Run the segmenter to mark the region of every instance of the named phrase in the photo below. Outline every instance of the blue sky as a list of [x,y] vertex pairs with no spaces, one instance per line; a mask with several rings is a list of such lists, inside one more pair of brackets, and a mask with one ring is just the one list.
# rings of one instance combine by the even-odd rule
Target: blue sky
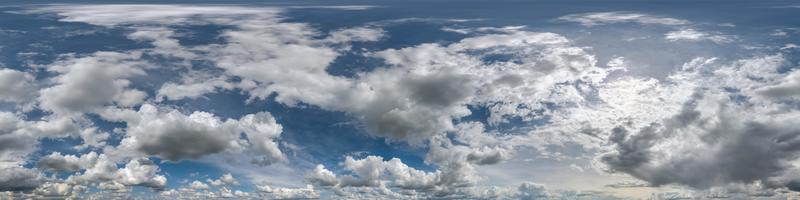
[[168,2],[37,1],[0,3],[0,199],[44,198],[241,199],[658,199],[685,198],[784,199],[798,196],[800,178],[797,144],[800,94],[800,42],[799,3],[792,1],[433,1],[364,1]]

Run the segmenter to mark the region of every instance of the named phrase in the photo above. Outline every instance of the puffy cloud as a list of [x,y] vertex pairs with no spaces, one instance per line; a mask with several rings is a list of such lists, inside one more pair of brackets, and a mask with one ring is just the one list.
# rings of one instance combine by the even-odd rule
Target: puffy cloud
[[776,84],[763,87],[756,90],[759,95],[764,96],[769,98],[780,99],[792,99],[797,100],[800,95],[800,71],[796,71],[788,72],[788,75],[780,79]]
[[113,181],[116,177],[116,173],[118,170],[117,163],[109,159],[107,155],[103,154],[99,154],[95,160],[87,165],[79,165],[84,171],[80,173],[77,173],[67,178],[67,183],[80,184],[87,184],[92,183]]
[[28,73],[6,68],[2,68],[0,71],[0,101],[14,102],[23,105],[27,105],[35,99],[38,87],[34,76]]
[[341,177],[342,185],[347,186],[378,186],[380,183],[380,178],[385,170],[383,159],[382,157],[373,156],[369,156],[363,159],[358,160],[351,158],[353,157],[347,156],[343,166],[354,173],[354,175],[348,175]]
[[229,173],[225,173],[218,179],[207,179],[207,182],[212,185],[214,186],[231,185],[238,185],[240,184],[236,178],[231,174]]
[[250,143],[250,149],[255,153],[256,157],[252,162],[263,165],[268,165],[276,162],[285,161],[285,157],[278,147],[278,145],[275,141],[280,135],[282,131],[282,126],[276,122],[273,116],[266,112],[261,112],[254,114],[250,114],[243,117],[238,121],[240,127],[246,135]]
[[145,158],[137,158],[129,160],[122,168],[118,168],[117,162],[113,161],[105,154],[100,154],[91,152],[80,156],[68,155],[63,155],[60,153],[53,153],[40,159],[38,165],[41,170],[46,170],[66,172],[76,172],[65,179],[65,183],[72,185],[80,185],[87,186],[93,184],[99,184],[97,187],[104,190],[120,192],[126,192],[128,186],[142,186],[157,189],[165,188],[167,180],[165,176],[158,174],[160,170],[157,164]]
[[[432,173],[410,167],[397,158],[386,160],[379,156],[368,156],[362,159],[355,159],[348,156],[342,164],[344,168],[351,173],[338,176],[321,165],[306,174],[306,181],[319,186],[328,187],[334,186],[333,189],[345,193],[350,193],[352,187],[365,187],[384,191],[379,193],[384,195],[393,193],[392,188],[406,192],[423,193],[430,195],[437,195],[450,194],[459,190],[459,188],[473,185],[478,178],[474,173],[472,166],[467,160],[466,153],[449,151],[446,156],[443,152],[428,158],[435,157],[431,162],[435,162],[440,168]],[[456,156],[453,160],[447,159],[448,156]]]
[[200,72],[190,72],[183,75],[180,83],[169,82],[162,85],[160,89],[157,92],[156,99],[157,101],[172,100],[180,100],[186,98],[198,98],[208,93],[212,93],[222,89],[232,89],[236,86],[232,83],[228,82],[227,77],[223,76],[213,76],[212,74]]
[[148,159],[134,159],[127,163],[124,168],[121,168],[117,173],[117,181],[125,185],[136,185],[149,187],[154,188],[163,188],[166,184],[166,178],[162,175],[157,174],[160,170],[158,166],[154,163]]
[[209,188],[210,187],[206,184],[202,182],[195,180],[190,185],[191,188],[197,190],[208,190]]
[[335,174],[324,167],[324,165],[317,165],[313,170],[307,173],[306,172],[305,178],[306,180],[315,185],[326,187],[330,186],[334,186],[338,184],[338,180]]
[[198,158],[204,155],[222,152],[230,147],[237,148],[239,132],[238,125],[235,120],[224,121],[207,112],[195,112],[187,116],[176,110],[163,110],[148,104],[141,106],[137,114],[138,119],[128,122],[127,136],[121,143],[123,148],[131,148],[149,155],[154,155],[168,160],[175,161],[192,158]]
[[92,152],[82,155],[78,157],[74,155],[63,155],[59,152],[54,152],[44,157],[40,158],[37,164],[38,169],[42,170],[46,170],[60,172],[73,172],[89,168],[97,162],[98,156],[97,152]]
[[91,146],[94,147],[100,147],[104,145],[108,135],[107,133],[99,132],[93,127],[82,128],[78,121],[72,119],[67,117],[61,117],[47,116],[40,120],[36,121],[25,121],[22,116],[8,112],[0,112],[0,145],[0,157],[3,161],[2,163],[10,162],[20,164],[27,159],[29,154],[36,150],[36,146],[40,138],[52,138],[79,137],[83,139],[84,143],[75,147],[79,148]]
[[66,183],[47,182],[43,184],[37,188],[33,192],[37,199],[77,199],[86,191],[87,187],[82,185],[74,185]]
[[701,32],[697,31],[693,29],[682,29],[680,30],[672,31],[665,34],[665,39],[672,41],[692,41],[709,40],[716,43],[728,43],[734,40],[729,36],[725,36],[711,33]]
[[129,88],[130,81],[125,78],[146,74],[141,68],[142,63],[137,61],[138,55],[112,52],[97,52],[90,56],[78,58],[72,58],[61,61],[49,66],[48,70],[61,74],[53,78],[56,85],[42,90],[39,99],[42,108],[59,113],[88,112],[94,112],[106,105],[131,106],[137,105],[143,101],[147,94],[142,91]]
[[292,188],[274,187],[267,185],[257,185],[257,190],[261,193],[267,198],[272,199],[316,199],[320,197],[320,194],[316,191],[312,185],[309,185],[305,188]]
[[[180,99],[198,97],[208,92],[234,87],[244,90],[253,98],[265,98],[274,93],[276,101],[292,106],[302,102],[329,110],[346,112],[361,120],[371,135],[407,142],[420,146],[433,136],[454,129],[453,120],[471,114],[466,105],[491,105],[493,123],[501,123],[505,117],[518,116],[534,117],[531,111],[544,108],[543,100],[555,93],[553,86],[567,82],[588,81],[594,83],[603,79],[608,70],[594,66],[595,58],[578,47],[571,47],[567,39],[556,34],[528,32],[516,29],[470,38],[445,46],[438,44],[424,44],[403,49],[392,49],[370,54],[383,60],[392,67],[361,73],[353,77],[332,76],[325,69],[341,52],[325,45],[331,41],[374,41],[383,36],[382,31],[371,27],[350,28],[332,31],[327,39],[315,39],[319,35],[308,24],[280,22],[277,9],[210,6],[105,5],[101,6],[83,5],[79,6],[53,6],[36,9],[40,12],[55,12],[65,17],[63,21],[77,21],[108,26],[144,24],[176,25],[190,23],[210,23],[236,26],[237,29],[223,31],[221,36],[227,43],[204,46],[195,50],[205,52],[214,64],[225,71],[223,75],[205,83],[198,83],[192,75],[180,84],[169,83],[162,86],[158,98]],[[129,37],[150,40],[155,38],[169,39],[170,32],[161,28],[134,33]],[[510,60],[492,60],[488,58],[497,55],[509,56]],[[239,83],[227,83],[227,76],[239,78]],[[235,10],[231,12],[221,12],[226,9]]]
[[616,23],[633,23],[648,24],[671,25],[682,25],[690,23],[690,22],[686,20],[666,17],[655,16],[646,14],[631,12],[596,12],[592,13],[586,13],[566,15],[558,18],[558,20],[563,21],[574,22],[582,24],[584,26],[604,25]]
[[[696,110],[696,102],[690,101],[682,111],[673,117],[662,122],[641,129],[636,133],[628,133],[627,129],[620,127],[614,129],[610,141],[616,144],[616,151],[602,157],[612,170],[625,172],[656,186],[672,183],[677,183],[705,189],[710,187],[732,183],[751,183],[759,181],[768,186],[773,183],[771,179],[786,170],[788,162],[797,158],[794,138],[800,131],[785,122],[777,121],[753,121],[753,119],[736,119],[742,114],[729,111],[733,105],[720,105],[720,113],[713,113],[709,116]],[[702,145],[684,145],[688,143],[694,143]]]
[[[366,102],[348,110],[360,114],[371,134],[388,138],[406,140],[413,144],[430,139],[434,135],[455,129],[452,120],[471,114],[466,105],[487,105],[492,112],[492,122],[500,123],[504,117],[517,116],[530,116],[533,110],[543,107],[542,101],[552,95],[552,87],[559,83],[583,80],[594,82],[602,78],[606,70],[594,66],[595,58],[576,47],[569,47],[567,39],[556,34],[516,31],[512,33],[496,34],[468,38],[446,46],[435,44],[425,44],[402,49],[392,49],[374,53],[375,57],[382,58],[394,68],[380,69],[361,75],[358,85],[369,85],[371,89],[361,101]],[[508,55],[510,60],[484,61],[488,55]]]
[[[686,64],[676,73],[662,80],[643,77],[626,77],[606,81],[607,74],[629,65],[621,59],[611,59],[607,68],[596,66],[597,58],[585,47],[574,46],[566,37],[551,33],[528,32],[520,28],[453,30],[459,32],[477,34],[452,43],[432,43],[368,53],[370,57],[382,59],[387,66],[361,72],[349,77],[329,74],[327,67],[345,50],[333,47],[347,42],[376,41],[384,36],[383,31],[370,26],[335,30],[326,35],[318,33],[309,24],[280,22],[279,9],[233,6],[109,5],[45,6],[34,10],[57,12],[65,21],[82,22],[106,26],[136,26],[129,38],[150,43],[155,47],[144,52],[188,58],[200,52],[221,71],[184,73],[182,80],[163,84],[156,94],[156,102],[194,98],[223,90],[240,89],[252,99],[274,97],[277,102],[290,106],[315,106],[324,110],[344,112],[361,121],[370,135],[429,148],[425,163],[439,168],[430,172],[412,168],[396,158],[387,160],[374,156],[357,159],[348,156],[342,165],[347,173],[337,175],[320,164],[305,176],[309,183],[331,189],[345,198],[377,196],[395,198],[414,196],[468,198],[464,191],[473,189],[479,179],[475,172],[478,165],[496,164],[510,157],[514,146],[547,146],[577,142],[592,150],[611,150],[601,158],[615,171],[627,173],[656,185],[676,183],[702,188],[723,184],[761,182],[767,187],[796,186],[789,162],[795,158],[794,130],[788,123],[795,112],[786,102],[761,100],[794,100],[797,73],[780,74],[777,67],[783,60],[780,55],[742,60],[726,65],[717,65],[718,59],[697,58]],[[43,109],[58,113],[93,112],[110,105],[101,114],[104,119],[126,122],[128,127],[121,146],[113,148],[84,167],[80,157],[53,153],[39,161],[40,168],[57,171],[81,171],[67,181],[99,183],[110,190],[121,190],[132,185],[163,186],[165,181],[152,161],[137,159],[141,155],[156,156],[172,162],[226,152],[248,154],[254,163],[265,165],[287,160],[276,141],[283,129],[269,113],[257,113],[234,119],[223,119],[206,112],[183,113],[174,109],[144,104],[137,111],[124,108],[139,105],[147,95],[131,87],[127,79],[144,73],[136,55],[101,52],[85,57],[68,59],[50,66],[50,70],[58,73],[51,87],[43,90],[39,99]],[[75,118],[53,116],[41,122],[24,122],[9,112],[0,127],[23,131],[2,131],[0,152],[29,152],[30,146],[15,146],[17,142],[34,140],[42,135],[49,137],[81,136],[87,146],[100,147],[107,136],[93,128],[81,129]],[[571,14],[558,19],[588,26],[623,23],[686,25],[686,20],[628,12]],[[187,51],[177,42],[172,25],[217,24],[236,28],[220,32],[223,43],[200,46]],[[516,188],[492,188],[470,193],[485,198],[550,198],[542,185],[525,183]],[[313,188],[276,188],[262,185],[260,192],[270,198],[320,197]],[[710,40],[716,42],[731,41],[729,36],[684,29],[666,34],[666,40]],[[534,122],[535,129],[527,133],[496,133],[485,129],[517,121]],[[251,195],[223,187],[216,191],[192,191],[197,198],[244,197]],[[463,121],[473,108],[488,109],[488,123]],[[216,187],[235,182],[232,175],[226,174],[220,178],[206,181]],[[695,103],[692,94],[698,87],[712,93]],[[117,169],[116,164],[132,157],[124,169]],[[76,91],[79,97],[66,97],[64,91]],[[168,196],[185,191],[169,190],[162,193]],[[733,146],[750,147],[755,150],[745,152]],[[723,164],[722,170],[711,171],[711,166]],[[760,164],[739,166],[751,162]]]
[[543,185],[535,183],[526,182],[521,184],[518,188],[519,196],[520,199],[532,200],[533,199],[545,199],[549,197],[549,195]]
[[[789,147],[796,130],[788,124],[798,116],[796,110],[787,108],[784,101],[775,101],[761,93],[765,88],[782,83],[792,73],[782,73],[779,69],[786,63],[782,55],[768,55],[737,60],[727,63],[721,62],[719,58],[700,58],[692,59],[664,80],[645,78],[621,77],[596,86],[598,102],[584,102],[588,107],[573,108],[565,107],[550,113],[549,124],[539,127],[529,136],[514,138],[512,143],[517,145],[558,144],[566,141],[579,143],[584,148],[612,152],[601,157],[612,171],[631,175],[655,187],[673,184],[690,186],[696,189],[706,189],[734,184],[752,185],[762,192],[784,187],[794,179],[797,151]],[[743,163],[762,163],[757,165]]]
[[3,161],[0,164],[7,165],[8,161],[12,165],[22,164],[27,155],[33,152],[37,141],[35,136],[32,135],[19,130],[19,126],[23,126],[24,121],[13,113],[7,112],[0,112],[0,157]]
[[40,185],[43,180],[40,174],[34,170],[29,169],[17,166],[10,167],[0,167],[0,191],[25,191],[32,190],[36,188]]
[[404,189],[419,189],[426,190],[431,188],[436,185],[437,181],[437,174],[415,169],[405,164],[398,158],[393,158],[384,164],[388,174],[395,179],[393,181],[393,186]]
[[[245,115],[239,120],[230,119],[222,120],[210,113],[197,111],[189,115],[185,115],[179,111],[166,108],[159,108],[150,104],[146,104],[141,106],[138,112],[125,112],[128,114],[120,114],[114,110],[108,110],[104,112],[104,116],[110,119],[128,122],[127,135],[118,149],[125,151],[131,150],[150,155],[158,156],[166,160],[175,161],[186,159],[195,159],[202,156],[227,151],[240,152],[249,146],[253,157],[253,162],[265,165],[284,160],[284,156],[274,141],[281,133],[282,127],[276,123],[273,117],[267,113],[260,113]],[[240,139],[240,133],[246,133],[247,141]]]

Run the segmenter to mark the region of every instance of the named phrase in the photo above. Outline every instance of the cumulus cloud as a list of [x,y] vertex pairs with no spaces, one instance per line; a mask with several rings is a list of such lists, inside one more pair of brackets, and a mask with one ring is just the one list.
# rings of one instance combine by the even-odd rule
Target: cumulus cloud
[[28,104],[33,102],[37,94],[38,87],[34,76],[28,73],[6,68],[2,68],[0,71],[0,101],[4,101],[17,103],[23,105],[32,106]]
[[32,193],[36,196],[34,198],[46,199],[50,198],[51,199],[61,198],[66,199],[76,199],[80,198],[82,194],[86,192],[87,187],[82,185],[74,185],[66,183],[50,182],[46,182],[39,187]]
[[[224,120],[208,112],[196,111],[188,115],[176,110],[164,107],[160,108],[150,104],[143,104],[138,111],[126,110],[104,110],[102,115],[109,120],[126,122],[128,125],[126,135],[117,149],[122,153],[129,152],[138,152],[172,161],[178,161],[188,159],[196,159],[206,155],[224,152],[239,153],[246,151],[253,156],[253,162],[259,164],[266,165],[285,160],[285,158],[275,141],[280,135],[282,128],[269,113],[262,112],[254,114],[245,115],[240,120],[232,119]],[[246,137],[246,141],[239,137],[243,132]]]
[[[175,162],[226,153],[247,155],[257,165],[268,165],[289,160],[278,144],[283,128],[270,113],[260,112],[228,120],[206,111],[187,112],[156,103],[198,98],[225,90],[237,90],[252,100],[269,98],[289,107],[311,107],[344,113],[358,120],[370,136],[407,143],[428,150],[424,162],[437,168],[430,171],[413,168],[397,158],[370,156],[358,159],[346,156],[339,175],[319,164],[305,175],[307,188],[287,188],[260,184],[252,194],[227,188],[239,182],[230,174],[189,184],[183,188],[163,191],[164,197],[219,198],[320,198],[314,186],[331,190],[342,198],[502,198],[535,199],[567,197],[534,183],[521,183],[519,187],[478,189],[477,166],[501,163],[513,155],[517,146],[549,147],[575,142],[590,150],[605,151],[600,159],[610,171],[626,173],[655,186],[678,184],[699,188],[713,188],[721,185],[758,183],[767,188],[798,188],[792,161],[796,159],[796,128],[790,124],[798,118],[791,104],[797,98],[798,72],[779,73],[779,66],[786,61],[779,55],[741,60],[725,65],[716,58],[696,58],[680,67],[679,71],[663,79],[624,76],[607,81],[608,74],[632,65],[620,56],[599,67],[590,47],[575,46],[571,40],[554,33],[526,31],[524,27],[447,29],[468,35],[460,41],[421,44],[364,53],[366,57],[379,59],[385,66],[344,76],[330,74],[327,67],[348,50],[347,43],[377,41],[387,36],[377,24],[321,33],[309,24],[282,21],[279,8],[233,6],[141,5],[56,5],[33,8],[34,12],[55,12],[65,21],[132,29],[127,38],[153,46],[143,51],[105,52],[66,57],[46,68],[55,74],[37,95],[34,77],[25,72],[3,69],[0,73],[0,82],[15,83],[0,85],[0,100],[19,103],[37,99],[42,110],[55,113],[38,121],[26,121],[18,114],[0,111],[0,155],[5,169],[21,175],[0,177],[0,188],[13,181],[30,185],[5,190],[29,190],[41,184],[35,171],[20,167],[40,137],[82,137],[86,147],[105,147],[109,134],[89,125],[79,114],[98,113],[105,120],[125,123],[121,145],[79,156],[53,153],[39,159],[36,166],[45,172],[72,173],[63,183],[51,182],[40,187],[40,195],[69,196],[77,185],[93,184],[103,191],[122,193],[137,185],[163,190],[167,179],[148,155]],[[210,63],[214,69],[180,68],[180,80],[166,80],[151,99],[128,80],[149,72],[143,61],[148,53]],[[675,26],[690,24],[687,20],[629,12],[605,12],[568,15],[557,19],[589,26],[628,23]],[[233,28],[220,31],[221,42],[189,48],[181,46],[174,26],[216,24]],[[736,37],[691,29],[682,29],[665,34],[668,41],[695,41],[730,42]],[[497,133],[500,125],[533,123],[536,130],[514,130],[510,133]],[[486,109],[486,122],[462,120],[476,110]]]
[[[498,123],[508,116],[526,115],[543,107],[541,101],[552,93],[551,87],[560,83],[574,81],[596,82],[602,79],[607,70],[594,66],[595,58],[578,47],[571,47],[567,39],[557,34],[528,32],[516,29],[465,39],[450,45],[424,44],[403,49],[391,49],[370,54],[383,60],[392,67],[363,73],[353,77],[334,76],[327,73],[326,68],[340,54],[339,50],[324,45],[331,42],[374,41],[383,37],[383,31],[373,27],[357,27],[332,31],[327,38],[317,39],[318,34],[308,24],[280,22],[279,9],[257,8],[233,8],[222,6],[189,6],[117,5],[56,6],[34,9],[39,12],[55,12],[63,16],[63,21],[75,21],[107,26],[122,26],[135,24],[172,25],[191,23],[208,23],[237,26],[237,29],[223,31],[221,36],[227,43],[205,46],[196,50],[205,52],[214,64],[225,71],[222,77],[206,77],[215,81],[200,83],[191,74],[180,84],[167,83],[159,91],[158,99],[195,98],[207,93],[234,87],[244,90],[253,98],[266,98],[274,93],[277,102],[292,106],[302,102],[328,110],[349,112],[361,120],[372,135],[419,145],[433,136],[453,129],[452,120],[469,115],[468,104],[492,105],[492,123]],[[140,39],[169,38],[170,33],[162,29],[139,30],[129,37]],[[486,57],[493,55],[509,55],[511,60],[486,61]],[[228,83],[226,76],[239,77],[238,83]],[[642,21],[654,21],[644,16],[637,16]],[[235,10],[234,12],[221,12],[226,9]],[[164,45],[173,44],[165,40]],[[516,70],[520,73],[507,73]]]
[[[786,169],[787,162],[796,158],[796,142],[792,139],[794,135],[800,134],[800,130],[796,130],[784,122],[774,121],[761,122],[738,119],[723,104],[720,113],[705,119],[700,112],[695,109],[696,102],[688,102],[683,111],[659,124],[646,127],[634,134],[621,127],[614,130],[610,140],[617,144],[616,152],[601,158],[614,170],[622,171],[649,182],[655,186],[671,183],[677,183],[702,188],[731,183],[749,183],[760,181],[767,185],[772,184],[770,178],[778,175]],[[695,141],[703,145],[694,147],[680,144],[689,141]],[[664,152],[658,149],[671,149],[674,153]]]
[[[55,185],[44,185],[42,189],[46,191],[54,190],[46,188],[52,186],[58,188],[69,188],[94,186],[106,192],[113,193],[127,193],[132,186],[141,186],[159,190],[165,188],[167,179],[164,175],[159,174],[160,170],[159,166],[150,160],[145,158],[134,158],[127,161],[114,161],[105,154],[99,154],[95,152],[90,152],[79,156],[71,155],[63,155],[60,153],[53,153],[40,159],[37,165],[40,170],[55,172],[60,172],[70,174],[67,178]],[[59,194],[64,194],[66,189],[59,189]],[[118,164],[125,164],[120,168]]]
[[341,166],[351,173],[338,175],[326,169],[322,164],[305,174],[307,181],[315,185],[336,190],[339,195],[346,196],[353,192],[351,188],[371,188],[372,192],[378,192],[382,195],[391,195],[396,190],[417,193],[421,195],[448,195],[459,192],[463,188],[474,185],[478,178],[474,171],[473,164],[485,164],[484,161],[470,160],[468,148],[453,151],[439,148],[431,150],[426,161],[430,164],[436,164],[440,168],[435,171],[429,172],[417,169],[407,165],[397,158],[386,160],[379,156],[369,156],[359,159],[347,156]]
[[780,99],[798,99],[800,96],[800,71],[793,71],[787,73],[789,74],[780,79],[776,84],[767,86],[756,90],[758,94],[769,98]]
[[618,23],[635,23],[646,24],[669,25],[684,25],[690,23],[690,22],[686,20],[666,17],[664,17],[632,12],[595,12],[593,13],[586,13],[566,15],[558,18],[558,20],[563,21],[580,23],[584,26],[604,25]]
[[[767,56],[740,60],[727,65],[716,66],[707,61],[701,62],[692,61],[670,78],[678,80],[679,85],[692,85],[684,90],[694,91],[678,110],[672,111],[672,115],[643,126],[620,125],[610,131],[609,141],[615,145],[615,149],[599,158],[608,165],[610,171],[623,172],[645,181],[654,186],[669,184],[680,184],[702,189],[728,186],[734,184],[756,184],[763,188],[781,188],[795,178],[791,175],[796,168],[791,164],[798,156],[794,139],[800,132],[790,122],[798,116],[795,111],[775,112],[773,103],[755,98],[750,100],[752,104],[739,104],[728,100],[725,88],[738,88],[740,94],[755,97],[763,86],[781,80],[783,76],[789,75],[778,73],[777,68],[783,64],[781,56]],[[762,77],[756,81],[744,77]],[[739,81],[722,81],[717,79],[735,80]]]
[[208,190],[209,188],[210,187],[206,184],[202,182],[195,180],[190,185],[191,188],[195,190]]
[[170,82],[163,84],[157,92],[156,99],[157,101],[172,100],[179,100],[187,98],[192,99],[199,98],[206,94],[215,92],[220,90],[231,89],[235,88],[235,84],[228,82],[228,77],[222,76],[215,76],[209,73],[194,71],[183,74],[180,83]]
[[0,112],[0,145],[0,156],[4,163],[9,163],[20,164],[26,160],[29,154],[36,150],[36,146],[39,139],[46,138],[56,139],[61,138],[71,137],[75,138],[79,137],[83,139],[83,144],[75,146],[79,148],[88,147],[100,147],[104,145],[109,134],[100,132],[93,127],[83,127],[75,120],[65,117],[47,117],[37,121],[26,121],[23,117],[13,113],[7,112]]
[[148,159],[134,159],[129,162],[122,168],[117,172],[117,181],[122,184],[127,185],[136,185],[149,187],[154,188],[163,188],[166,184],[166,176],[156,174],[160,171],[159,166],[154,163]]
[[272,199],[316,199],[320,197],[320,194],[316,191],[312,185],[308,185],[304,188],[294,188],[274,187],[267,185],[257,185],[257,190],[265,195],[265,197]]
[[13,165],[22,164],[27,155],[33,151],[36,143],[37,142],[36,137],[19,130],[18,128],[24,123],[16,114],[8,112],[0,112],[0,145],[0,156],[3,160],[3,164],[9,163]]
[[250,143],[250,149],[255,153],[256,157],[252,162],[263,165],[268,165],[277,162],[284,161],[286,158],[278,147],[278,145],[275,141],[280,135],[282,131],[282,126],[276,122],[273,116],[266,112],[261,112],[254,114],[250,114],[243,117],[238,121],[240,127],[246,135]]
[[316,185],[325,187],[334,186],[338,188],[347,187],[383,187],[383,177],[390,177],[391,186],[403,189],[417,189],[425,191],[434,189],[437,184],[440,172],[426,172],[412,168],[403,163],[400,159],[395,158],[385,161],[379,156],[369,156],[362,159],[355,159],[348,156],[343,163],[343,167],[353,173],[338,176],[321,165],[306,174],[307,181]]
[[311,171],[306,173],[305,178],[309,182],[315,185],[326,187],[333,186],[337,185],[339,181],[338,180],[335,173],[325,168],[324,165],[318,165]]
[[112,104],[125,107],[137,105],[143,101],[147,94],[140,90],[129,88],[130,81],[125,78],[137,75],[144,75],[145,73],[141,68],[142,63],[138,60],[137,54],[131,54],[112,52],[97,52],[90,56],[84,57],[67,59],[49,66],[47,70],[61,74],[53,78],[56,85],[41,90],[39,100],[43,109],[59,113],[88,112],[94,112],[106,105]]
[[217,187],[225,185],[238,185],[240,184],[238,180],[231,174],[229,173],[224,173],[220,178],[216,179],[207,179],[207,182],[212,185]]
[[149,155],[154,155],[169,160],[175,161],[192,158],[198,158],[204,155],[222,152],[230,147],[234,148],[238,147],[239,130],[236,120],[228,120],[224,121],[207,112],[195,112],[189,115],[185,115],[176,110],[165,109],[161,110],[154,106],[147,104],[141,106],[135,119],[128,122],[127,137],[121,142],[122,148],[131,148]]
[[29,169],[21,167],[16,166],[14,167],[4,167],[0,168],[0,191],[25,191],[32,190],[36,188],[40,185],[43,180],[40,174],[34,170]]
[[78,157],[74,155],[63,155],[59,152],[54,152],[44,157],[40,158],[37,164],[38,169],[42,170],[46,170],[60,172],[73,172],[89,168],[96,162],[98,158],[98,154],[96,152],[92,152],[82,155]]

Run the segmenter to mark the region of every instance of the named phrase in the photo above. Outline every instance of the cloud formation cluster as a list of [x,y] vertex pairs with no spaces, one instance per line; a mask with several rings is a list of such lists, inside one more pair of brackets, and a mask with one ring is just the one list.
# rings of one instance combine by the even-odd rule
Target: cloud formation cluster
[[[100,195],[123,196],[136,186],[149,188],[166,198],[197,198],[282,199],[319,198],[328,195],[353,199],[404,198],[546,199],[605,194],[582,194],[547,190],[543,185],[528,182],[514,183],[512,187],[484,187],[477,172],[481,166],[502,164],[521,149],[529,149],[558,160],[564,157],[550,151],[575,143],[596,158],[594,166],[608,173],[619,173],[647,182],[636,186],[658,187],[678,185],[696,189],[737,189],[768,191],[798,190],[797,141],[800,132],[794,124],[800,117],[796,107],[800,91],[800,72],[785,69],[788,62],[783,54],[763,55],[727,62],[719,58],[694,58],[663,79],[618,75],[628,67],[624,57],[615,57],[603,66],[591,48],[579,46],[563,35],[547,32],[531,32],[522,27],[450,29],[465,36],[457,41],[417,44],[404,47],[360,52],[366,58],[379,60],[382,64],[347,76],[330,73],[329,68],[340,56],[354,52],[354,43],[375,42],[390,36],[379,24],[340,28],[322,34],[310,24],[284,21],[281,8],[224,6],[150,5],[55,5],[29,9],[28,14],[55,13],[65,22],[81,22],[108,28],[129,28],[128,39],[152,45],[143,49],[62,55],[56,62],[40,68],[52,76],[41,77],[25,70],[0,69],[0,101],[14,104],[14,112],[0,111],[0,190],[39,197],[80,197],[90,188],[101,190]],[[167,177],[154,160],[173,163],[216,156],[243,158],[260,167],[288,163],[290,156],[285,151],[302,149],[280,140],[285,129],[270,112],[258,111],[231,119],[212,112],[178,107],[181,101],[201,98],[220,92],[237,92],[249,98],[246,103],[269,99],[290,108],[308,108],[344,113],[370,136],[424,150],[424,163],[435,169],[418,169],[399,159],[379,156],[346,156],[338,166],[312,163],[304,175],[306,188],[258,183],[251,193],[236,188],[253,180],[235,178],[236,173],[184,182],[179,188],[167,188]],[[587,27],[624,23],[667,26],[677,29],[664,33],[664,40],[675,42],[711,41],[721,45],[735,42],[736,37],[687,27],[692,24],[688,20],[629,12],[579,13],[560,17],[557,21],[575,22]],[[220,31],[221,42],[192,46],[181,45],[175,26],[214,25],[233,27]],[[41,139],[80,139],[79,154],[50,153],[35,160],[30,159]],[[120,123],[122,128],[104,132],[95,122]],[[165,72],[178,75],[164,80],[144,79]],[[36,119],[25,113],[40,110],[45,116]],[[153,57],[177,62],[169,64],[150,62]],[[498,126],[525,126],[505,132]],[[486,115],[484,121],[466,119],[475,115]],[[192,62],[205,62],[211,66],[192,66]],[[119,144],[112,145],[111,137],[119,138]],[[24,167],[26,163],[36,163],[34,168]]]

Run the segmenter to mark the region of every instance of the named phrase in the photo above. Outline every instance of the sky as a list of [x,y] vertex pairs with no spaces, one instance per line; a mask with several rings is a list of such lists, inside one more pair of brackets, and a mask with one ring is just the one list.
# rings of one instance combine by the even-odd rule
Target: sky
[[299,0],[295,1],[7,1],[0,3],[0,199],[800,199],[800,19],[800,1],[641,1],[621,0],[581,1],[510,0],[490,1]]

